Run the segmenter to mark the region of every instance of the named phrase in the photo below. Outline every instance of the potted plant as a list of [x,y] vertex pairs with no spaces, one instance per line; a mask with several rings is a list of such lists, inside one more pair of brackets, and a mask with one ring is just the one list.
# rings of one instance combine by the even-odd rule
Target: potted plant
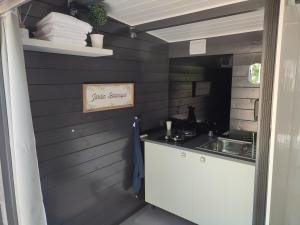
[[89,19],[94,28],[94,30],[92,34],[90,35],[92,44],[92,46],[98,48],[102,48],[103,46],[103,35],[99,33],[100,29],[100,27],[104,25],[107,21],[107,16],[106,11],[103,5],[99,4],[94,4],[90,6],[89,13]]
[[33,4],[29,4],[29,5],[25,14],[24,18],[22,20],[22,14],[21,16],[20,7],[18,10],[19,26],[20,26],[21,34],[22,38],[29,38],[29,30],[26,28],[25,23],[31,9],[32,5]]

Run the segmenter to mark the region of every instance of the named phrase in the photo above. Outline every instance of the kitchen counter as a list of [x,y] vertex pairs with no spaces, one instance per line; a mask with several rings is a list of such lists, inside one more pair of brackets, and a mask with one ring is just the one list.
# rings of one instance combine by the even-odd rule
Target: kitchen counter
[[254,192],[255,168],[255,162],[216,152],[211,152],[195,148],[214,140],[218,137],[211,138],[206,135],[200,135],[188,141],[180,143],[169,143],[162,139],[164,132],[151,133],[148,138],[144,139],[145,143],[145,200],[149,203],[195,223],[196,224],[211,224],[252,225],[253,198]]
[[221,152],[210,150],[196,148],[216,139],[218,138],[216,137],[210,137],[206,134],[199,135],[191,139],[184,142],[177,142],[177,143],[164,140],[160,139],[165,135],[165,130],[163,130],[155,132],[149,133],[147,137],[145,137],[141,138],[141,140],[146,142],[150,142],[167,146],[171,146],[178,149],[195,152],[199,152],[207,154],[213,155],[224,158],[224,159],[242,162],[248,163],[252,163],[251,164],[255,163],[255,159],[243,157],[238,155],[232,155]]

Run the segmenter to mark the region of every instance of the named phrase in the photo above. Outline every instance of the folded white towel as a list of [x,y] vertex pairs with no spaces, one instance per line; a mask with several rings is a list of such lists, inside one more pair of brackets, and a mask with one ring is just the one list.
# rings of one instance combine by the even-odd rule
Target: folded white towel
[[74,40],[83,41],[87,39],[87,35],[85,34],[77,34],[65,32],[52,32],[46,33],[39,31],[35,31],[37,32],[33,32],[33,33],[35,37],[40,37],[42,36],[48,38],[56,37],[61,38],[69,39]]
[[92,29],[86,30],[79,27],[75,25],[71,25],[63,23],[47,23],[49,24],[45,24],[42,26],[37,26],[37,30],[41,30],[45,28],[46,29],[50,29],[50,27],[52,27],[61,31],[67,30],[65,31],[71,31],[79,33],[83,33],[86,34],[91,33]]
[[46,37],[42,36],[37,39],[45,40],[57,43],[59,44],[70,45],[83,47],[87,45],[87,42],[85,41],[81,41],[64,38],[56,37]]
[[61,33],[59,34],[63,33],[72,35],[76,34],[81,35],[86,35],[89,33],[78,29],[77,28],[77,27],[70,26],[62,24],[47,24],[47,25],[40,27],[37,28],[39,29],[35,32],[36,34],[36,35],[40,36],[48,34]]
[[69,27],[69,26],[73,27],[78,30],[82,31],[86,33],[90,33],[92,31],[92,27],[91,25],[76,18],[71,16],[60,13],[54,12],[52,12],[50,13],[40,21],[37,23],[37,27],[39,28],[48,25],[58,25],[63,28],[64,27]]

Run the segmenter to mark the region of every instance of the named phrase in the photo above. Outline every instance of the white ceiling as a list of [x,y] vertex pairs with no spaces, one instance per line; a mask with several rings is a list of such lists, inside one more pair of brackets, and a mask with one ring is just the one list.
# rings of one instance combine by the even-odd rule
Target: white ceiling
[[158,30],[150,31],[148,33],[168,42],[176,42],[180,41],[200,39],[221,36],[248,32],[255,31],[263,30],[264,10],[260,10],[248,13],[247,13],[215,19],[183,25],[177,26],[172,27]]
[[246,1],[248,0],[105,0],[105,1],[109,7],[108,11],[108,15],[113,18],[129,25],[133,26],[150,22],[168,18],[200,11],[213,8],[231,4]]

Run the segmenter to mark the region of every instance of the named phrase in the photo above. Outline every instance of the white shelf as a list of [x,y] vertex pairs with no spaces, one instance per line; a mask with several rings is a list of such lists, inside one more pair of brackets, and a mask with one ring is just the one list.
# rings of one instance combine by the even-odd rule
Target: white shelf
[[33,51],[44,52],[60,54],[73,55],[91,57],[98,57],[109,56],[113,55],[113,50],[88,47],[78,47],[69,45],[65,45],[48,41],[35,39],[23,39],[23,48],[24,50]]

